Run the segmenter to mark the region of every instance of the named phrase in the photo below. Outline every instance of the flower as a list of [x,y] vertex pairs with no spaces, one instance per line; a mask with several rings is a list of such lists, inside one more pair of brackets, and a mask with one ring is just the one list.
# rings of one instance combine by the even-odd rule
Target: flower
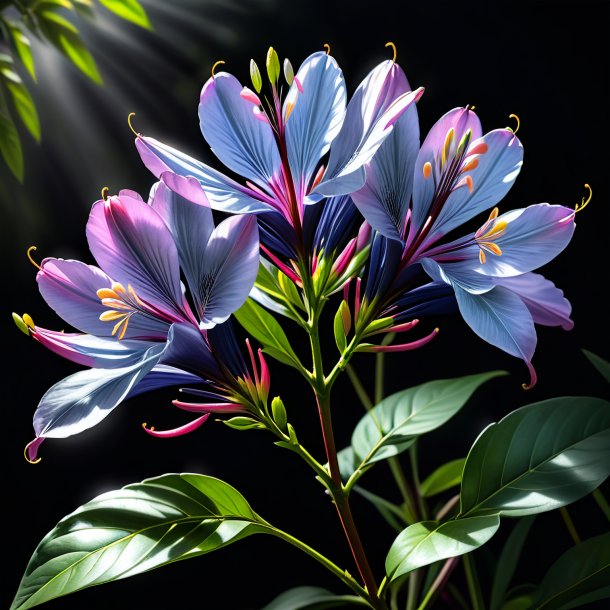
[[[80,333],[60,333],[36,326],[29,316],[17,317],[18,325],[44,346],[66,358],[91,368],[69,376],[53,386],[42,398],[34,415],[35,440],[26,448],[32,461],[43,439],[68,437],[96,425],[127,397],[159,387],[212,380],[222,388],[236,371],[218,360],[208,336],[243,304],[255,281],[259,263],[259,243],[256,219],[248,216],[232,217],[214,227],[211,209],[204,204],[187,201],[160,183],[154,186],[148,203],[131,190],[94,203],[86,226],[89,248],[100,267],[73,260],[46,258],[40,265],[37,280],[41,294],[52,309]],[[180,279],[182,270],[193,306],[189,304]],[[225,401],[238,402],[233,391],[223,394]],[[200,425],[208,415],[204,415],[190,425]],[[228,331],[219,336],[231,339]],[[216,387],[213,397],[220,396]]]
[[[269,49],[267,64],[271,93],[270,101],[259,97],[262,81],[258,67],[251,61],[251,74],[255,92],[243,86],[234,76],[225,72],[213,73],[202,89],[199,108],[200,126],[205,139],[221,162],[229,169],[245,179],[245,184],[239,183],[220,172],[154,139],[137,134],[136,146],[146,166],[172,189],[188,197],[192,184],[179,179],[180,176],[196,179],[206,193],[212,208],[234,213],[260,213],[261,240],[267,248],[293,260],[305,259],[303,229],[306,205],[327,197],[347,194],[362,187],[365,180],[364,167],[391,131],[397,118],[421,97],[423,89],[411,90],[402,70],[394,61],[384,61],[371,71],[358,88],[346,108],[346,89],[343,75],[335,59],[329,54],[318,52],[308,56],[294,76],[290,63],[285,73],[289,89],[283,101],[279,84],[279,62],[275,50]],[[321,164],[322,158],[330,151],[327,167]]]
[[[430,306],[451,306],[446,287],[451,287],[461,314],[475,333],[488,342],[525,361],[530,371],[530,387],[536,382],[536,374],[531,362],[536,343],[535,323],[572,328],[569,303],[551,282],[532,272],[558,255],[568,244],[574,231],[575,210],[559,205],[539,204],[501,214],[496,206],[512,186],[521,168],[524,147],[511,129],[497,129],[483,135],[479,119],[470,107],[454,109],[443,116],[432,128],[420,148],[416,110],[413,106],[396,123],[393,131],[366,167],[367,180],[363,188],[352,194],[353,201],[378,235],[374,240],[366,295],[381,304],[382,314],[395,316],[399,321],[408,313],[413,314],[413,295],[409,292],[420,266],[434,282],[419,289],[419,297],[425,296]],[[442,240],[446,235],[490,208],[493,212],[477,231],[449,242]]]

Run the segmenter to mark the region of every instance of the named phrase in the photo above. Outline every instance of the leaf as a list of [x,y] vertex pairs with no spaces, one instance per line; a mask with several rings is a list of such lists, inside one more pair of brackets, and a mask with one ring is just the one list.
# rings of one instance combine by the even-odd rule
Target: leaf
[[596,369],[604,378],[608,382],[610,383],[610,362],[591,352],[583,349],[582,352]]
[[34,102],[28,90],[17,73],[5,67],[0,69],[4,84],[9,92],[16,110],[24,125],[35,139],[39,142],[41,136],[39,119]]
[[138,0],[99,0],[100,3],[107,9],[123,19],[135,24],[146,29],[152,29],[151,25],[146,12]]
[[512,412],[496,424],[492,424],[481,433],[470,451],[464,468],[461,490],[461,515],[494,513],[513,516],[520,516],[548,511],[573,502],[590,493],[604,481],[610,472],[610,403],[601,399],[588,397],[561,397],[529,405]]
[[283,330],[278,322],[267,312],[250,298],[248,298],[242,307],[234,314],[240,324],[249,334],[260,342],[264,347],[264,351],[276,359],[284,363],[297,368],[301,367],[299,359],[293,350]]
[[446,380],[433,381],[394,394],[383,400],[361,419],[354,431],[352,438],[352,446],[357,457],[365,464],[389,458],[406,450],[418,436],[440,427],[459,411],[478,387],[490,379],[507,374],[501,371],[496,371]]
[[311,587],[304,586],[291,589],[281,594],[274,600],[263,608],[263,610],[318,610],[356,604],[359,605],[367,606],[367,603],[359,597],[348,595],[338,596],[327,590],[319,587]]
[[407,524],[405,516],[399,507],[384,498],[373,493],[359,486],[354,486],[354,491],[358,493],[374,505],[382,516],[390,526],[398,532],[402,531]]
[[0,153],[15,177],[21,182],[23,182],[24,172],[24,162],[21,144],[16,127],[11,117],[0,109]]
[[450,521],[440,524],[434,521],[427,521],[414,524],[402,531],[393,543],[387,556],[385,565],[388,578],[392,581],[411,571],[438,561],[468,553],[486,543],[498,530],[500,523],[499,515],[489,515],[478,517],[469,517]]
[[85,46],[75,26],[62,16],[50,10],[40,12],[40,26],[44,33],[49,39],[53,45],[57,47],[63,54],[71,60],[73,64],[96,83],[102,84],[102,79],[94,59]]
[[528,517],[518,521],[514,527],[506,541],[499,559],[492,586],[490,605],[490,610],[498,610],[504,600],[520,556],[522,549],[535,517]]
[[20,59],[23,64],[28,71],[34,81],[36,81],[35,64],[34,58],[32,52],[30,40],[16,24],[9,23],[8,26],[15,48]]
[[10,610],[25,610],[49,600],[95,585],[124,578],[173,562],[213,551],[252,534],[263,532],[273,533],[273,528],[257,516],[239,492],[219,479],[195,474],[168,474],[100,495],[63,519],[41,542],[31,558]]
[[543,578],[534,595],[534,602],[533,607],[543,610],[557,610],[567,608],[575,608],[585,604],[604,599],[610,598],[610,533],[606,533],[585,541],[572,547],[561,556],[551,567]]
[[501,610],[531,610],[534,606],[533,607],[531,596],[527,595],[523,595],[512,599],[508,601],[502,605]]
[[442,465],[438,468],[423,481],[420,488],[420,492],[424,497],[428,498],[459,485],[461,481],[462,473],[466,458],[460,458]]

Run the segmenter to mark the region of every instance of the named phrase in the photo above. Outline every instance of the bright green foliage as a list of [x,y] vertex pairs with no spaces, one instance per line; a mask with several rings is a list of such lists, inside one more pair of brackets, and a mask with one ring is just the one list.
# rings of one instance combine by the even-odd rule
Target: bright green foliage
[[461,484],[462,473],[466,458],[460,458],[449,462],[439,467],[422,482],[420,490],[423,497],[431,497]]

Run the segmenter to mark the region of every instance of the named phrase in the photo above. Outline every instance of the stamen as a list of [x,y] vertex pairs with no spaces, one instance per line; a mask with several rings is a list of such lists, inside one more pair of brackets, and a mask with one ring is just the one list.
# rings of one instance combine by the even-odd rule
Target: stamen
[[393,56],[392,60],[394,64],[396,62],[397,54],[397,49],[394,43],[392,42],[387,42],[385,45],[386,49],[387,47],[391,47],[393,51]]
[[32,318],[29,314],[25,313],[24,313],[22,317],[22,318],[25,323],[30,329],[35,330],[35,326],[34,322]]
[[585,182],[585,188],[588,189],[589,193],[586,199],[586,201],[584,196],[581,201],[581,204],[577,204],[575,207],[575,213],[577,213],[581,211],[588,205],[592,198],[592,190],[589,184]]
[[32,453],[36,456],[38,448],[45,438],[38,437],[26,445],[23,452],[25,460],[30,464],[38,464],[42,458],[38,457],[34,459],[30,459],[30,448],[32,448]]
[[112,285],[112,290],[117,293],[123,293],[126,291],[124,287],[121,283],[117,282],[114,282]]
[[445,165],[449,156],[450,148],[454,138],[455,132],[453,127],[448,130],[443,147],[442,156],[442,165]]
[[294,110],[295,104],[294,102],[287,102],[286,107],[285,122],[287,122],[293,110]]
[[136,114],[135,112],[130,112],[127,118],[128,125],[133,134],[137,137],[140,137],[141,134],[135,130],[132,123],[132,118],[137,115]]
[[109,310],[102,313],[99,317],[100,321],[112,321],[124,318],[126,314],[121,312]]
[[224,60],[220,60],[216,62],[215,62],[211,70],[212,77],[215,78],[215,71],[216,67],[220,65],[224,65],[226,63]]
[[431,175],[432,171],[432,167],[430,162],[426,162],[423,166],[422,171],[425,179],[429,179]]
[[481,142],[472,148],[467,152],[467,156],[469,156],[477,154],[479,155],[484,154],[488,151],[488,146],[485,142]]
[[470,193],[474,192],[473,191],[473,181],[471,176],[469,175],[468,174],[465,178],[466,183],[468,187]]
[[479,261],[481,265],[484,265],[486,262],[486,255],[483,249],[479,249]]
[[106,201],[108,197],[109,189],[109,187],[103,187],[101,190],[101,196],[104,201]]
[[517,124],[515,129],[508,127],[506,128],[513,132],[513,134],[516,134],[520,127],[520,121],[519,117],[515,114],[511,114],[510,113],[509,118],[513,118],[516,120]]
[[460,170],[464,173],[465,172],[470,171],[478,167],[479,162],[477,158],[473,159],[472,159]]
[[31,254],[32,251],[36,251],[38,247],[34,246],[30,246],[27,251],[27,256],[29,260],[38,270],[42,270],[41,266],[37,263],[34,260]]
[[97,294],[98,298],[103,299],[109,298],[110,299],[118,299],[120,298],[118,294],[112,290],[107,288],[103,288],[98,290],[96,294]]
[[252,90],[245,86],[240,93],[240,96],[247,101],[248,101],[256,106],[260,106],[261,102],[258,96]]
[[330,55],[331,49],[329,44],[328,43],[324,43],[323,46],[326,50],[326,54],[329,55]]
[[25,322],[22,317],[17,314],[13,311],[12,316],[13,320],[19,330],[25,334],[25,335],[30,336],[30,331],[27,324]]
[[323,177],[325,171],[325,167],[323,163],[318,170],[316,174],[312,184],[311,189],[312,190],[320,183]]
[[169,438],[183,435],[193,431],[200,427],[208,418],[210,414],[206,412],[206,414],[180,427],[174,429],[162,431],[156,431],[154,427],[148,428],[145,421],[142,425],[143,429],[149,434],[158,438]]

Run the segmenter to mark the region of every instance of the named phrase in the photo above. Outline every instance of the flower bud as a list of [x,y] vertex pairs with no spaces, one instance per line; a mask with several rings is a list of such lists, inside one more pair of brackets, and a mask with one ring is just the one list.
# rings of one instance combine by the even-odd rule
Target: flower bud
[[289,86],[292,85],[294,78],[294,71],[291,63],[287,57],[284,61],[283,66],[284,76],[286,81]]
[[283,402],[279,396],[278,396],[273,399],[271,406],[273,418],[275,422],[280,430],[285,431],[287,424],[287,415],[285,407]]
[[270,47],[267,54],[266,63],[266,67],[268,76],[271,83],[275,85],[277,83],[280,73],[280,67],[279,58],[276,51],[271,47]]
[[255,61],[251,58],[250,65],[250,74],[252,83],[254,88],[257,93],[260,93],[262,86],[262,79],[260,71]]

